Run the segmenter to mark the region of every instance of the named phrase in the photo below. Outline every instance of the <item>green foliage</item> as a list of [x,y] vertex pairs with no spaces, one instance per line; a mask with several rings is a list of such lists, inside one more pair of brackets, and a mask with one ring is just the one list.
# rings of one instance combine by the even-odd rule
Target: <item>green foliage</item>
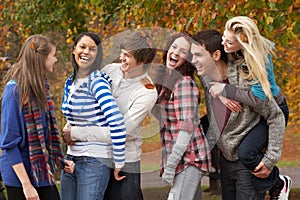
[[[105,1],[101,0],[85,0],[81,1],[77,0],[35,0],[31,1],[23,0],[17,0],[13,1],[5,0],[1,0],[0,11],[0,37],[0,56],[7,55],[14,57],[18,51],[22,41],[30,35],[35,34],[53,32],[54,36],[65,41],[58,44],[62,56],[59,70],[58,71],[60,79],[55,81],[54,88],[60,88],[64,85],[62,81],[71,70],[69,64],[62,63],[69,63],[70,51],[70,47],[77,35],[84,31],[90,31],[97,32],[104,40],[116,34],[129,29],[138,29],[148,27],[166,28],[175,31],[186,31],[194,33],[202,29],[214,28],[223,31],[224,25],[229,18],[239,15],[246,15],[255,20],[261,32],[261,34],[276,43],[278,57],[275,61],[276,74],[280,74],[279,81],[281,88],[288,97],[293,99],[293,101],[289,101],[289,105],[292,110],[292,121],[299,121],[299,93],[298,81],[299,77],[299,48],[300,22],[299,14],[300,0],[205,0],[202,2],[194,0],[190,0],[184,1],[180,0],[109,0]],[[293,79],[289,78],[288,72],[293,73]],[[0,70],[4,67],[0,63]],[[60,91],[54,94],[61,95]]]

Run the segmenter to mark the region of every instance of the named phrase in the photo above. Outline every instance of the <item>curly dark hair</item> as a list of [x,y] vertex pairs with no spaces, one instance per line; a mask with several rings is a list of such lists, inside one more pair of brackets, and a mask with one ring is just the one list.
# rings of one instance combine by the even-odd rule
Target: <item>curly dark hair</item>
[[[96,58],[94,62],[91,66],[90,69],[90,73],[94,71],[94,70],[98,70],[101,69],[102,60],[103,56],[103,51],[102,44],[101,40],[97,34],[92,32],[84,32],[77,36],[73,45],[72,50],[73,51],[76,46],[81,39],[82,37],[87,36],[91,38],[95,43],[96,44],[98,49]],[[73,70],[74,70],[72,80],[74,81],[76,78],[78,73],[79,67],[75,59],[75,56],[72,52],[71,62],[72,60]]]
[[[190,76],[193,80],[194,78],[194,74],[196,70],[192,63],[191,64],[192,56],[190,52],[190,50],[186,59],[184,63],[177,67],[173,70],[171,70],[171,73],[165,73],[164,82],[160,90],[164,89],[164,91],[159,97],[158,102],[160,102],[163,100],[169,100],[172,93],[173,88],[177,81],[183,77],[184,76]],[[191,45],[191,36],[189,33],[185,32],[182,32],[171,35],[168,41],[165,49],[163,53],[163,64],[166,65],[168,52],[171,46],[175,40],[181,37],[184,37]],[[160,92],[162,91],[157,91]]]

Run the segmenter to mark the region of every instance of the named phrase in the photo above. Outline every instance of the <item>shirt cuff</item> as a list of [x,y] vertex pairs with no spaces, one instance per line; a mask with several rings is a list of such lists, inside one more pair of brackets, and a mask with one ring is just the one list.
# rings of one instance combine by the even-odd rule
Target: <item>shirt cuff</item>
[[224,91],[223,89],[222,96],[223,96],[227,98],[234,99],[235,99],[236,94],[237,92],[237,88],[232,85],[228,84],[225,84]]
[[124,167],[124,163],[115,163],[115,168],[120,169]]
[[11,166],[21,163],[23,163],[22,157],[20,152],[18,148],[16,147],[17,148],[6,149],[7,157],[9,160]]
[[185,131],[189,133],[193,133],[194,131],[194,124],[192,120],[190,119],[186,121],[179,121],[176,126],[177,129]]

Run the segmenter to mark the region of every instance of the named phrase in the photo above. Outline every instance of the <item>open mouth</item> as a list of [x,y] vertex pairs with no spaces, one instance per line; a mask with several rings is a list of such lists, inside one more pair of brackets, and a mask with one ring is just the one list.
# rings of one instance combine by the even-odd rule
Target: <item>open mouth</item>
[[128,64],[127,63],[123,63],[122,61],[121,68],[122,71],[127,71],[128,69]]
[[80,56],[79,58],[81,62],[87,63],[88,62],[92,59],[91,58],[86,56]]
[[171,66],[176,66],[178,62],[178,59],[176,57],[172,56],[170,56],[169,63]]

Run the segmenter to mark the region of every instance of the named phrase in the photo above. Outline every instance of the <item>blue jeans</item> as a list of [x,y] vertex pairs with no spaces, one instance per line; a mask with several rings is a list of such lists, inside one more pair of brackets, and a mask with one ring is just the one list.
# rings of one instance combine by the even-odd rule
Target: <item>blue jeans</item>
[[111,161],[110,159],[89,157],[85,156],[72,156],[68,155],[66,159],[71,160],[75,163],[75,169],[73,174],[62,172],[61,179],[60,195],[62,200],[85,200],[89,199],[98,200],[102,200],[104,197],[104,193],[108,183],[109,179],[109,174],[110,170],[109,165]]
[[251,170],[246,169],[243,164],[239,161],[232,162],[227,160],[221,154],[220,161],[220,172],[221,184],[222,196],[222,200],[264,200],[265,193],[259,193],[257,192],[255,187],[254,186],[254,175],[249,171]]
[[204,177],[204,172],[192,165],[187,168],[183,170],[180,174],[176,175],[174,182],[174,184],[171,189],[169,193],[168,200],[202,200],[201,182],[203,175]]
[[136,161],[138,162],[129,163],[125,163],[125,165],[122,169],[119,174],[121,176],[126,176],[126,178],[120,181],[116,181],[114,177],[113,170],[112,168],[108,186],[105,192],[105,200],[143,200],[143,196],[141,188],[140,167],[140,161]]
[[[258,124],[252,129],[249,132],[242,141],[238,148],[238,155],[239,159],[247,169],[253,171],[263,158],[264,154],[261,150],[268,145],[268,127],[265,119],[261,118]],[[279,177],[279,172],[278,167],[274,166],[269,177],[263,179],[261,178],[255,177],[255,186],[258,191],[264,192],[272,188],[276,181]],[[279,106],[283,113],[285,117],[285,125],[287,125],[289,112],[288,107],[285,100]]]

